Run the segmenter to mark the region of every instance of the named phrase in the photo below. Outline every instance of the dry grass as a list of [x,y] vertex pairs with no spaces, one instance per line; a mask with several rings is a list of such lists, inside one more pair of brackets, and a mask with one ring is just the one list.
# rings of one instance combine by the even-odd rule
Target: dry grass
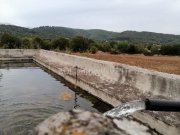
[[180,75],[180,57],[178,56],[152,56],[136,55],[122,54],[114,55],[107,53],[106,53],[99,52],[95,54],[85,53],[73,53],[76,55],[88,57],[97,59],[102,60],[110,61],[127,64],[130,65],[136,66],[144,68],[158,71],[163,72],[174,74],[176,74]]

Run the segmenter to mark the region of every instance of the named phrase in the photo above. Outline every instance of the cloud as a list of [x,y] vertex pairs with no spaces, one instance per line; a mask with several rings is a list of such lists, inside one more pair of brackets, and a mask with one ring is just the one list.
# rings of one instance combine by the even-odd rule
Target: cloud
[[76,28],[91,29],[103,29],[115,31],[133,30],[144,31],[150,31],[168,33],[180,34],[179,28],[180,28],[180,0],[0,0],[0,21],[23,26],[34,27],[45,25],[56,26],[63,26]]

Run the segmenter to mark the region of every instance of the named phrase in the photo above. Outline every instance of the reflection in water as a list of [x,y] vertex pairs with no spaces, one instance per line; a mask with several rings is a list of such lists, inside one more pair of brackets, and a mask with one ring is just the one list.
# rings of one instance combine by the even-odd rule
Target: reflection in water
[[70,95],[72,94],[67,91],[64,91],[66,92],[61,93],[59,97],[59,99],[64,101],[71,100],[73,99],[72,95]]
[[[100,101],[96,98],[77,88],[75,90],[73,85],[71,85],[65,81],[60,77],[43,68],[37,67],[37,65],[28,63],[8,63],[8,70],[3,62],[3,66],[0,66],[0,111],[0,133],[3,132],[3,135],[26,135],[31,134],[34,127],[48,117],[61,111],[66,111],[70,109],[77,108],[98,112],[104,112],[110,109],[110,106]],[[71,100],[59,100],[58,95],[63,95],[63,93],[66,93],[64,97],[69,99],[72,98]]]
[[[3,74],[0,70],[0,83],[3,75]],[[2,87],[1,84],[0,87]],[[1,99],[0,98],[0,100],[1,100]]]
[[79,106],[78,101],[77,92],[75,91],[74,106],[74,109],[76,109],[80,107],[80,104]]
[[10,61],[0,61],[0,69],[6,68],[5,69],[19,68],[24,67],[36,67],[36,65],[34,64],[32,64],[32,60],[26,60],[18,61],[14,61],[8,60]]

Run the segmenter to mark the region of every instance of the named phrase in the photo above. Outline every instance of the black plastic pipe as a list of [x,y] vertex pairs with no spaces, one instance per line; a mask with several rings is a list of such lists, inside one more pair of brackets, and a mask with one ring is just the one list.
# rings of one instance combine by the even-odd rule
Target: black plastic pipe
[[176,112],[180,112],[180,101],[176,101],[162,100],[154,100],[146,99],[145,102],[146,110],[157,111],[165,111]]

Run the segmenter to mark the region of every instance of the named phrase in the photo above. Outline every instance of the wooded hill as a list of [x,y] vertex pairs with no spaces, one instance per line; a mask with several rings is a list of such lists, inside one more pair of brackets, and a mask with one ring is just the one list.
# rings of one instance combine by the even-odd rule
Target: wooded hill
[[11,25],[7,25],[1,24],[0,27],[0,36],[4,33],[10,33],[16,36],[23,37],[33,37],[38,36],[45,39],[50,39],[59,37],[72,38],[76,36],[82,36],[90,39],[97,40],[106,40],[125,41],[136,43],[158,44],[176,44],[180,43],[180,35],[165,34],[150,32],[144,32],[128,31],[120,32],[122,33],[108,31],[104,30],[94,29],[90,30],[76,29],[63,27],[45,26],[34,28],[26,28],[18,26]]

